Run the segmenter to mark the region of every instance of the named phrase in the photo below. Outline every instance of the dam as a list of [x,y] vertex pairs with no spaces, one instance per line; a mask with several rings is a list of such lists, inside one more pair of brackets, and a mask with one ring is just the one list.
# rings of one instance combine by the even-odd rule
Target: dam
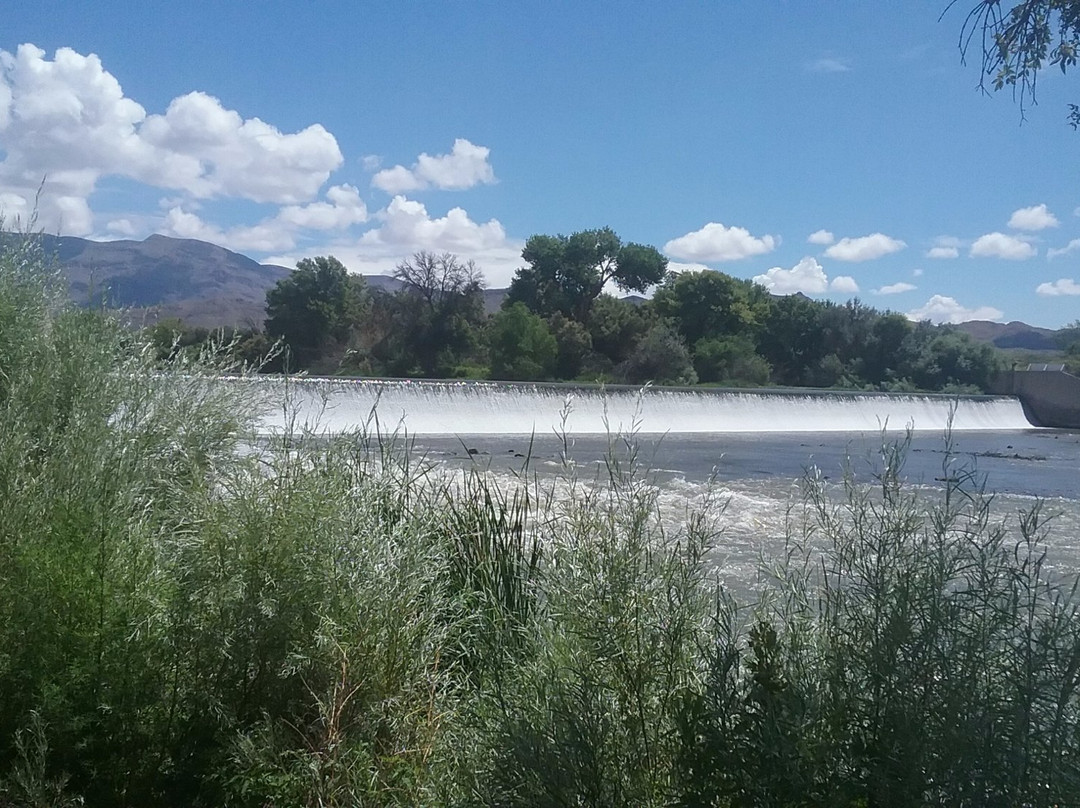
[[713,388],[619,387],[504,382],[290,378],[250,377],[230,382],[254,386],[275,404],[264,418],[263,426],[270,431],[283,427],[288,416],[316,432],[339,433],[363,428],[388,432],[401,429],[415,435],[511,435],[565,433],[579,435],[635,432],[642,434],[817,432],[943,431],[951,424],[953,431],[1004,431],[1033,429],[1018,398],[1007,396],[963,396],[800,390],[746,390]]

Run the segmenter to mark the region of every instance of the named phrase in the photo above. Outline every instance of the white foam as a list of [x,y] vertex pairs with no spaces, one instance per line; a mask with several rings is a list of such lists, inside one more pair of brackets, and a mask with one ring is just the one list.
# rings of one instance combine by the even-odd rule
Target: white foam
[[235,382],[259,385],[262,393],[289,403],[263,419],[267,429],[280,428],[291,412],[299,423],[326,432],[342,432],[370,424],[375,412],[382,430],[390,430],[401,424],[412,434],[547,434],[556,429],[575,435],[635,431],[644,434],[668,433],[841,432],[918,430],[943,431],[952,416],[952,428],[959,431],[1032,429],[1017,399],[1009,397],[858,394],[823,392],[758,392],[649,388],[641,391],[485,382],[300,379],[287,381],[265,377]]

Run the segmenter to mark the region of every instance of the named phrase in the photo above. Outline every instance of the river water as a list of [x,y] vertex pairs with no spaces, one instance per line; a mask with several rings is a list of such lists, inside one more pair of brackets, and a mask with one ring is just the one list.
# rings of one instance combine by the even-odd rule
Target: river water
[[993,498],[993,514],[1015,528],[1020,513],[1038,504],[1050,518],[1046,541],[1049,567],[1066,574],[1080,569],[1080,432],[1032,428],[1013,398],[855,394],[797,391],[733,391],[690,389],[605,389],[550,385],[450,382],[299,380],[262,380],[237,382],[256,385],[273,400],[290,402],[270,410],[263,425],[269,432],[283,427],[285,412],[316,432],[338,433],[361,428],[406,439],[412,450],[448,474],[460,468],[479,468],[507,485],[520,484],[522,477],[603,481],[609,457],[625,459],[633,446],[639,471],[654,485],[666,520],[676,523],[692,510],[710,511],[719,533],[715,560],[725,576],[744,585],[760,571],[763,559],[780,555],[803,497],[800,480],[817,473],[838,490],[846,473],[861,484],[872,485],[883,466],[883,448],[905,443],[903,478],[931,503],[951,480],[966,476]]

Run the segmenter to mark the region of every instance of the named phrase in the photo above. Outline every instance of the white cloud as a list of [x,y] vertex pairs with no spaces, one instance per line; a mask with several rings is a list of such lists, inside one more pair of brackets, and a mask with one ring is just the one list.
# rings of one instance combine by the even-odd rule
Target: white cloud
[[924,270],[920,268],[915,268],[912,272],[913,277],[920,277],[924,274]]
[[429,188],[448,190],[470,188],[480,183],[491,184],[496,181],[493,169],[488,160],[490,148],[478,146],[463,138],[457,138],[450,154],[431,156],[423,152],[411,169],[399,165],[377,172],[371,181],[373,186],[392,194]]
[[987,320],[996,321],[1002,319],[1004,312],[989,306],[985,306],[972,309],[964,307],[953,298],[940,295],[934,295],[921,307],[910,311],[905,315],[911,320],[916,321],[929,320],[936,323],[949,323],[954,324],[974,320]]
[[930,248],[926,253],[926,257],[934,259],[954,259],[959,257],[959,250],[957,247],[938,246]]
[[320,254],[334,254],[352,271],[364,274],[389,274],[398,263],[418,251],[452,252],[465,260],[474,260],[490,286],[500,288],[508,286],[516,269],[521,265],[522,243],[507,236],[501,223],[494,219],[482,223],[474,222],[464,210],[456,206],[441,217],[432,217],[422,203],[397,195],[386,208],[372,216],[380,225],[366,232],[358,239],[340,238],[324,245],[306,245],[304,254],[290,253],[273,256],[266,261],[289,267],[305,255]]
[[835,292],[847,294],[854,294],[859,292],[859,288],[857,282],[850,276],[835,276],[831,281],[829,285],[830,289]]
[[1080,249],[1080,239],[1072,239],[1065,247],[1056,249],[1052,248],[1047,250],[1047,258],[1052,259],[1059,256],[1068,254]]
[[106,229],[110,234],[127,237],[134,236],[137,230],[134,224],[127,218],[123,218],[110,221],[106,224]]
[[751,235],[744,227],[725,227],[722,223],[710,222],[700,229],[669,241],[664,245],[663,252],[675,257],[700,262],[720,262],[737,260],[770,252],[776,247],[779,239],[770,235],[765,235],[759,238]]
[[379,170],[382,164],[382,160],[381,156],[373,154],[369,154],[367,155],[363,155],[360,159],[361,166],[365,171],[372,172]]
[[890,295],[908,292],[917,289],[915,285],[905,282],[899,282],[886,285],[874,290],[874,294],[881,295]]
[[824,229],[820,229],[809,235],[807,239],[808,243],[819,245],[830,245],[835,241],[833,233]]
[[326,193],[327,202],[315,202],[302,206],[292,205],[282,208],[275,218],[279,224],[296,229],[332,230],[341,229],[367,221],[368,215],[366,205],[360,198],[358,189],[350,185],[331,186]]
[[1080,295],[1080,284],[1073,279],[1069,278],[1062,278],[1050,283],[1040,283],[1036,289],[1036,293],[1042,296],[1069,296]]
[[1022,260],[1030,258],[1037,254],[1036,248],[1023,238],[997,232],[993,232],[979,237],[973,243],[970,250],[970,257],[993,257],[1010,260]]
[[457,207],[450,209],[445,216],[432,218],[422,203],[397,195],[386,209],[375,215],[381,225],[364,233],[357,243],[357,255],[366,263],[389,259],[388,268],[417,251],[452,252],[465,259],[475,260],[492,285],[508,285],[514,271],[520,264],[521,244],[508,238],[501,223],[494,218],[483,224],[473,221],[464,209]]
[[962,241],[956,237],[948,236],[939,236],[934,241],[934,246],[926,252],[926,257],[937,259],[954,259],[959,257],[960,252],[960,248],[964,246]]
[[1058,226],[1060,221],[1047,209],[1045,203],[1030,207],[1018,209],[1012,213],[1008,223],[1010,228],[1028,231],[1037,231]]
[[898,252],[907,246],[904,242],[879,233],[875,233],[867,236],[855,238],[844,238],[826,249],[824,256],[837,260],[852,262],[857,262],[876,259],[888,254]]
[[368,217],[367,210],[355,187],[349,185],[331,186],[326,195],[327,201],[318,201],[302,206],[292,205],[282,207],[277,214],[251,226],[241,226],[224,230],[203,220],[196,214],[177,205],[168,210],[162,226],[163,233],[177,237],[204,240],[238,251],[270,252],[292,249],[296,244],[298,233],[303,230],[329,231],[344,230],[355,224],[365,222]]
[[806,69],[812,72],[833,73],[847,72],[851,70],[851,61],[845,58],[831,57],[823,57],[807,63]]
[[771,292],[778,295],[788,295],[801,292],[805,294],[820,294],[828,289],[828,279],[822,266],[812,257],[805,257],[789,270],[778,267],[773,267],[763,274],[754,276],[753,281],[764,286]]
[[142,106],[124,95],[120,84],[93,54],[85,56],[69,48],[59,48],[51,61],[40,48],[24,43],[14,53],[0,52],[0,131],[5,154],[0,166],[0,187],[31,205],[42,178],[47,177],[40,205],[40,224],[44,229],[80,235],[93,231],[93,215],[87,202],[102,176],[119,176],[157,187],[177,190],[194,198],[231,197],[281,204],[295,204],[310,200],[343,160],[335,138],[318,123],[294,134],[285,134],[257,118],[245,119],[205,93],[195,92],[174,99],[164,114],[148,115]]

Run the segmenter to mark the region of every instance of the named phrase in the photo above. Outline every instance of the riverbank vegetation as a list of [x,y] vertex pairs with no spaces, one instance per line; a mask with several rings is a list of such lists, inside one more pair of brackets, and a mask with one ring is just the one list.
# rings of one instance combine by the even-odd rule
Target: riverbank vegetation
[[722,498],[674,523],[660,518],[656,488],[635,458],[633,436],[614,436],[606,469],[596,478],[578,478],[570,464],[559,477],[498,480],[478,470],[448,474],[416,459],[396,437],[360,433],[313,441],[300,425],[261,443],[251,437],[259,404],[212,380],[231,361],[227,349],[162,361],[152,346],[100,314],[69,308],[31,241],[0,257],[0,806],[566,806],[769,806],[1058,805],[1080,799],[1080,626],[1073,589],[1050,580],[1041,545],[1048,527],[1038,508],[1019,518],[996,514],[973,480],[951,467],[942,491],[917,495],[902,482],[903,447],[885,447],[875,485],[807,478],[804,500],[792,506],[788,552],[766,578],[760,599],[728,592],[716,582],[712,549],[723,542]]
[[[396,267],[394,288],[369,288],[332,256],[307,259],[267,294],[266,331],[245,331],[235,345],[236,356],[254,362],[279,340],[288,350],[264,366],[268,372],[303,371],[324,375],[364,375],[406,377],[676,384],[775,385],[883,391],[986,392],[1003,364],[996,350],[948,327],[909,322],[902,314],[877,311],[855,300],[841,305],[800,296],[772,296],[760,285],[710,270],[669,273],[664,257],[652,247],[624,243],[607,228],[560,236],[532,236],[522,252],[523,262],[497,312],[486,313],[483,275],[478,267],[451,254],[420,253]],[[163,357],[206,340],[212,332],[187,330],[180,322],[158,323],[149,334]],[[603,292],[604,288],[638,296],[622,298]],[[655,289],[651,300],[639,295]]]

